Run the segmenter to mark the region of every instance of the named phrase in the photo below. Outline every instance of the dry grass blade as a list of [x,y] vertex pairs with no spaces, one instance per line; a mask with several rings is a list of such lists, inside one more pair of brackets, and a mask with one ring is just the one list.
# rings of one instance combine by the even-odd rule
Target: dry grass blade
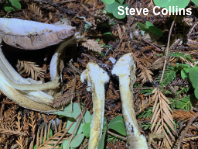
[[173,141],[174,139],[173,133],[176,134],[177,134],[176,129],[175,131],[174,123],[172,115],[171,116],[172,111],[169,106],[168,104],[170,103],[169,101],[163,94],[159,89],[156,89],[152,92],[154,93],[153,97],[155,100],[155,102],[153,108],[153,116],[151,120],[152,125],[151,130],[154,133],[158,134],[162,134],[165,136],[161,142],[160,140],[159,144],[162,146],[164,146],[167,148],[171,148],[172,146],[171,138]]
[[[37,65],[36,66],[35,62],[22,61],[18,60],[18,70],[20,73],[21,74],[25,72],[28,73],[29,76],[31,73],[31,78],[35,79],[36,81],[39,76],[40,80],[42,78],[44,78],[44,73],[45,71]],[[20,70],[24,69],[23,70],[23,71]]]
[[90,39],[88,40],[87,41],[82,43],[82,45],[90,50],[98,52],[101,52],[103,48],[101,48],[103,47],[99,45],[98,42],[97,42],[93,40]]
[[30,5],[28,5],[28,10],[32,11],[35,15],[40,16],[41,19],[43,16],[42,12],[38,6],[35,6],[37,5],[33,3]]
[[193,118],[196,114],[195,112],[191,111],[186,111],[178,110],[174,110],[173,114],[172,115],[175,120],[180,121],[188,121]]

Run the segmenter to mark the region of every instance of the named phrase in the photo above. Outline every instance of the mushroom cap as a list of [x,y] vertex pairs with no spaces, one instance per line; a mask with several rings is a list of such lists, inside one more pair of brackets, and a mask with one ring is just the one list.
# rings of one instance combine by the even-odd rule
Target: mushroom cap
[[57,44],[74,35],[75,33],[75,28],[71,26],[63,24],[59,25],[57,25],[42,23],[33,21],[17,19],[13,18],[0,18],[0,36],[6,44],[22,49],[29,50],[35,50],[45,48],[45,47]]

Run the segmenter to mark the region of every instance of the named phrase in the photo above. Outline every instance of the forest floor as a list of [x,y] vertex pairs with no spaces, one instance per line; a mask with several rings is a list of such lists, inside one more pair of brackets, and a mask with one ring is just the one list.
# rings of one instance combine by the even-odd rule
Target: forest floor
[[[126,148],[126,132],[122,116],[122,106],[119,88],[119,81],[110,75],[114,64],[114,60],[118,60],[123,54],[132,53],[136,66],[136,81],[133,88],[134,96],[134,103],[137,121],[142,134],[147,138],[149,148],[189,148],[196,149],[198,146],[198,111],[197,106],[198,90],[196,90],[198,69],[197,65],[198,57],[197,25],[198,21],[197,17],[198,9],[193,3],[189,3],[188,8],[192,8],[192,15],[175,16],[173,15],[161,15],[155,16],[152,12],[154,5],[151,0],[129,0],[123,1],[133,8],[149,8],[149,14],[128,16],[123,19],[117,19],[111,14],[106,11],[104,2],[97,0],[20,0],[21,8],[14,11],[5,11],[4,1],[0,6],[0,18],[16,18],[52,24],[58,21],[65,21],[76,28],[76,32],[78,32],[86,38],[86,42],[77,44],[66,49],[64,55],[64,68],[62,74],[64,89],[63,95],[59,99],[54,101],[54,107],[65,106],[69,107],[73,104],[73,110],[86,108],[88,117],[91,120],[93,112],[92,93],[87,91],[87,86],[80,81],[80,75],[86,67],[89,62],[95,62],[109,74],[110,78],[109,82],[105,87],[105,125],[104,136],[100,141],[104,148],[111,149],[122,149]],[[69,142],[72,148],[84,149],[88,147],[90,120],[85,127],[83,121],[73,124],[71,119],[58,115],[51,115],[24,108],[7,98],[5,94],[1,92],[0,111],[0,148],[5,149],[15,149],[42,148],[50,149],[56,144],[56,148],[65,148]],[[49,66],[51,58],[57,46],[57,44],[41,50],[24,51],[16,49],[3,43],[2,48],[7,59],[18,72],[25,78],[29,77],[46,82],[50,82]],[[75,126],[79,127],[77,133],[84,137],[70,140],[70,136],[75,132]],[[146,22],[154,27],[154,31],[149,30],[143,31],[143,26]],[[72,122],[73,126],[67,129]],[[75,85],[75,89],[71,88]]]

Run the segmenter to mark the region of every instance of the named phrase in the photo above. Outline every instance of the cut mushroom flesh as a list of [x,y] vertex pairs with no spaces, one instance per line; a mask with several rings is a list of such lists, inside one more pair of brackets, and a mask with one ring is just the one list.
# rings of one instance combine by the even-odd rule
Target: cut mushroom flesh
[[109,77],[107,73],[95,63],[89,62],[86,68],[81,75],[81,80],[83,83],[86,79],[87,81],[87,86],[88,86],[87,90],[92,92],[93,110],[93,118],[91,123],[89,144],[88,147],[90,149],[96,149],[98,146],[98,144],[102,134],[103,125],[104,113],[105,95],[105,86],[104,88],[105,83],[109,82]]
[[133,94],[133,84],[135,83],[136,77],[135,75],[136,67],[131,53],[130,53],[122,56],[116,63],[112,71],[112,74],[118,76],[119,80],[119,87],[121,96],[122,106],[122,111],[125,123],[125,125],[127,133],[127,148],[132,149],[146,149],[148,148],[146,140],[146,138],[142,135],[141,134],[138,127],[139,127],[136,119],[136,115],[134,110],[134,106],[133,99],[134,99]]
[[[5,57],[0,47],[0,76],[1,80],[0,85],[0,90],[12,100],[19,104],[21,106],[30,109],[47,113],[52,113],[60,109],[54,109],[51,105],[56,97],[62,94],[61,90],[60,71],[59,65],[60,63],[61,54],[66,47],[76,43],[82,38],[79,36],[74,34],[74,28],[69,26],[67,27],[53,25],[31,21],[22,20],[18,19],[6,19],[0,18],[0,40],[4,40],[8,44],[14,46],[18,45],[19,39],[26,38],[30,38],[26,35],[39,36],[42,41],[42,47],[39,43],[35,40],[30,44],[26,43],[27,45],[20,46],[19,48],[28,49],[38,49],[54,44],[58,44],[58,42],[63,41],[58,47],[50,63],[50,70],[52,81],[44,84],[40,81],[37,81],[30,78],[26,79],[27,78],[22,78],[10,64]],[[47,42],[42,39],[45,37]],[[20,28],[12,28],[14,27],[22,27]],[[13,26],[10,24],[17,24]],[[71,37],[68,39],[64,38]],[[26,42],[25,40],[22,42]],[[59,39],[59,41],[56,40]]]

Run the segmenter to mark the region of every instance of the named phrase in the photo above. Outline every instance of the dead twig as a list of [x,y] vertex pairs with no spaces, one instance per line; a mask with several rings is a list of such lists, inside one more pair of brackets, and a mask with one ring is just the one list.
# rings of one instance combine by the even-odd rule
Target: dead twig
[[[168,41],[166,49],[166,54],[165,52],[167,58],[169,50],[170,42],[170,37],[172,32],[173,26],[174,26],[176,17],[175,17],[173,21],[169,32]],[[167,61],[167,60],[166,58],[164,64],[162,74],[160,81],[161,82],[162,82],[165,70]]]
[[118,138],[122,139],[123,140],[127,140],[126,137],[123,137],[108,130],[107,129],[107,133]]
[[198,111],[197,114],[191,119],[186,127],[185,131],[183,132],[180,138],[178,145],[177,144],[177,149],[180,149],[180,146],[184,137],[188,131],[188,130],[192,123],[198,116]]

